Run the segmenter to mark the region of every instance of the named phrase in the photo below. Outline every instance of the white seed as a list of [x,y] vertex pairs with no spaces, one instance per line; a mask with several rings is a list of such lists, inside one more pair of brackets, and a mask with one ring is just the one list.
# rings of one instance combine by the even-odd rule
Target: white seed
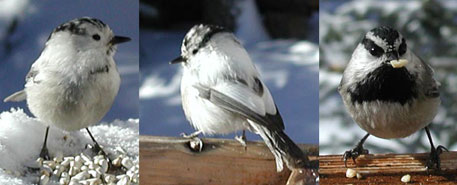
[[68,160],[65,160],[59,164],[64,167],[68,167],[70,165],[70,161]]
[[120,167],[121,165],[122,158],[120,156],[116,158],[112,161],[112,165],[116,167]]
[[70,177],[68,173],[69,172],[62,172],[61,177],[63,178]]
[[[65,177],[61,177],[59,181],[59,184],[64,185],[65,185],[69,184],[70,180],[71,179],[67,176]],[[63,173],[62,174],[63,176]]]
[[348,178],[352,178],[356,176],[356,171],[352,169],[348,168],[346,172],[346,177]]
[[43,175],[45,175],[49,177],[50,175],[53,171],[53,169],[46,165],[43,165],[40,170],[40,174]]
[[43,164],[44,159],[40,157],[36,160],[36,163],[40,166],[44,165]]
[[48,161],[43,161],[43,166],[46,165],[53,169],[55,168],[56,164],[54,161],[50,160]]
[[80,154],[80,155],[84,162],[88,162],[91,161],[91,158],[85,154],[83,153]]
[[104,174],[104,181],[107,183],[114,183],[116,181],[116,177],[114,175],[110,174]]
[[123,166],[128,169],[132,168],[133,164],[132,160],[129,159],[129,158],[126,158],[122,159],[122,163],[121,161],[122,166]]
[[88,173],[89,173],[91,177],[96,178],[100,178],[100,175],[102,175],[98,172],[94,170],[89,170]]
[[77,181],[71,181],[70,180],[69,185],[80,185],[82,184]]
[[45,175],[42,175],[40,178],[40,185],[44,185],[48,184],[49,180],[49,177]]
[[358,179],[362,179],[363,177],[360,173],[356,173],[357,180]]
[[82,171],[88,171],[89,169],[89,167],[87,166],[83,166],[79,169]]
[[128,176],[126,175],[122,175],[115,177],[119,179],[119,180],[116,185],[129,185],[130,180]]
[[99,164],[102,170],[102,172],[107,172],[108,170],[108,161],[105,159],[101,159],[103,160],[100,160],[98,164]]
[[411,177],[408,173],[407,175],[404,175],[401,179],[402,182],[407,183],[411,181]]
[[74,180],[80,181],[81,180],[83,180],[90,177],[91,176],[87,173],[89,172],[82,171],[84,172],[81,172],[72,177],[71,178],[72,182]]

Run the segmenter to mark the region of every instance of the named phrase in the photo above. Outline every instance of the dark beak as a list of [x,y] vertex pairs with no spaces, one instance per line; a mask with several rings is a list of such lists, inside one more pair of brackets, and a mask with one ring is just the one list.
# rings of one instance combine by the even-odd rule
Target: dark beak
[[113,37],[109,43],[112,45],[114,45],[130,41],[131,39],[128,37],[118,36],[114,36],[116,37]]
[[386,52],[386,55],[388,59],[388,63],[389,62],[393,60],[399,60],[399,55],[397,51],[388,51],[390,52]]
[[181,56],[178,57],[169,62],[170,64],[174,64],[181,63],[186,61],[186,59]]

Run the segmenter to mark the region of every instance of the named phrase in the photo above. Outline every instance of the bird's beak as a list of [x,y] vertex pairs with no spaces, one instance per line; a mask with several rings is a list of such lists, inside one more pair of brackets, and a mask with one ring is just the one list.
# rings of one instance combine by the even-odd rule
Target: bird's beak
[[131,39],[129,37],[119,36],[115,36],[110,40],[109,44],[111,45],[114,45],[130,41]]
[[397,51],[391,51],[386,53],[388,59],[388,63],[394,68],[401,68],[405,66],[408,62],[408,60],[404,59],[399,59],[399,55]]
[[178,57],[169,62],[170,64],[174,64],[181,63],[186,61],[186,59],[181,56]]

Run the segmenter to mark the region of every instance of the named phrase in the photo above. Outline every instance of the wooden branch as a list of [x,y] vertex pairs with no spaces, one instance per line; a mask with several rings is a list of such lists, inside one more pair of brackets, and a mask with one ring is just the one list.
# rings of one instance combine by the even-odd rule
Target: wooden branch
[[[335,155],[319,156],[319,164],[320,184],[360,184],[375,183],[398,184],[402,184],[401,177],[407,174],[411,175],[411,184],[457,184],[457,152],[444,152],[440,155],[441,163],[441,171],[433,170],[426,171],[425,164],[430,153],[408,154],[378,154],[362,155],[357,158],[356,166],[350,158],[347,163],[347,168],[345,167],[341,155]],[[362,175],[363,179],[351,178],[347,178],[345,175],[348,167],[349,168],[353,169]]]
[[[233,140],[208,138],[202,139],[203,143],[203,148],[201,152],[192,150],[189,146],[189,139],[169,137],[147,136],[140,136],[140,178],[141,184],[158,184],[162,185],[181,184],[199,184],[197,185],[212,184],[224,185],[233,184],[239,185],[246,184],[285,184],[288,179],[291,172],[286,168],[281,172],[277,174],[274,157],[263,142],[247,142],[247,146],[246,150],[239,142]],[[317,160],[318,148],[314,145],[299,145],[303,150],[315,155],[310,157],[311,160]]]

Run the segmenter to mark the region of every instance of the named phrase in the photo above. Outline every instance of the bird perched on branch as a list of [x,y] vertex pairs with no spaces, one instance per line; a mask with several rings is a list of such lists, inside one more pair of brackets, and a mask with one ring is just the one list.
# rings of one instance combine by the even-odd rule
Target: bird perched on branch
[[30,110],[41,122],[47,126],[43,146],[39,156],[46,159],[50,158],[46,145],[49,127],[54,126],[67,131],[73,131],[85,128],[94,142],[96,149],[104,153],[90,132],[88,126],[99,122],[111,107],[119,89],[120,83],[120,77],[113,57],[117,48],[117,44],[129,41],[129,37],[115,36],[109,26],[97,19],[86,17],[72,20],[59,26],[51,33],[39,58],[35,61],[26,77],[25,88],[4,99],[5,102],[27,100],[27,104]]
[[245,49],[232,33],[221,27],[212,25],[195,25],[186,35],[181,46],[181,56],[173,60],[172,64],[181,63],[184,69],[181,84],[182,105],[187,119],[198,131],[190,136],[195,136],[200,133],[207,134],[226,134],[241,130],[248,130],[260,135],[275,157],[276,161],[277,171],[283,171],[283,160],[289,168],[302,168],[310,165],[307,156],[301,150],[284,132],[284,124],[278,110],[268,89],[261,80],[259,74]]
[[395,29],[384,26],[380,26],[369,31],[358,45],[352,55],[351,59],[344,72],[339,88],[339,92],[348,111],[357,124],[368,133],[362,139],[353,150],[347,151],[344,155],[345,165],[348,158],[356,159],[360,154],[367,154],[369,150],[363,149],[363,144],[369,135],[387,139],[406,137],[424,128],[431,145],[430,157],[427,163],[428,168],[440,168],[439,154],[446,149],[442,146],[434,147],[428,126],[436,115],[440,101],[439,84],[433,77],[433,71],[431,67],[408,49],[406,39]]

